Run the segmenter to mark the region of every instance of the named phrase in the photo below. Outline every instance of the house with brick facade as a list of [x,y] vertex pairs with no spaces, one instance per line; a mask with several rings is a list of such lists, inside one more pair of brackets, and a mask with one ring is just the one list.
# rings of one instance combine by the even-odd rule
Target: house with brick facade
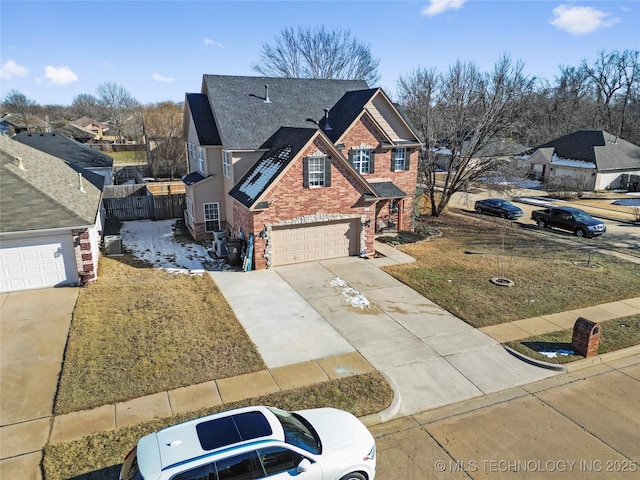
[[254,239],[254,269],[352,255],[368,256],[374,254],[374,234],[385,229],[412,230],[418,154],[422,144],[416,132],[381,88],[369,88],[364,81],[203,75],[201,93],[186,93],[183,136],[187,144],[189,172],[183,179],[186,190],[185,224],[195,240],[211,240],[215,232],[225,231],[227,238]]

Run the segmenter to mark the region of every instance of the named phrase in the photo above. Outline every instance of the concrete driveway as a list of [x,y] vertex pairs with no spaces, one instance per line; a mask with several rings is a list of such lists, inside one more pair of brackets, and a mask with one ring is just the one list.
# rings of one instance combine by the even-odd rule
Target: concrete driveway
[[[467,324],[381,270],[371,261],[352,257],[280,267],[248,274],[233,272],[211,272],[214,279],[270,368],[286,363],[295,363],[356,350],[392,382],[400,396],[400,401],[391,415],[407,415],[538,380],[556,373],[527,364],[509,355],[498,342]],[[342,287],[331,285],[337,277],[370,301],[370,308],[361,309],[351,304]]]
[[0,392],[0,456],[1,472],[21,471],[21,478],[39,478],[39,466],[41,450],[49,438],[53,406],[70,324],[78,293],[78,288],[52,288],[0,295],[0,381],[2,385]]

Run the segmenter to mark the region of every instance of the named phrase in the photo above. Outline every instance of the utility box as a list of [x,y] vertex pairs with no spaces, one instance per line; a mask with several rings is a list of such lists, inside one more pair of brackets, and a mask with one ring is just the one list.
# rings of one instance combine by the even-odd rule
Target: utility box
[[104,251],[107,256],[122,255],[122,239],[120,235],[109,235],[104,237]]
[[601,333],[600,329],[600,325],[582,317],[579,317],[574,325],[571,345],[576,352],[586,357],[594,356],[598,354],[599,342]]

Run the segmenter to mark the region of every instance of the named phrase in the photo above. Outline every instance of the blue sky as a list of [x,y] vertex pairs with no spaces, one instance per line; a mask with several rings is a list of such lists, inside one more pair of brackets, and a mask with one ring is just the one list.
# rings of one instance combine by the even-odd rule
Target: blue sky
[[482,71],[489,71],[503,52],[524,63],[527,74],[553,80],[561,65],[578,66],[582,58],[592,62],[599,51],[640,50],[640,2],[636,0],[617,1],[601,0],[529,0],[321,1],[162,1],[22,1],[0,0],[0,98],[14,88],[38,103],[69,105],[79,93],[93,94],[101,83],[114,82],[124,87],[141,103],[183,100],[185,92],[200,92],[202,74],[257,75],[250,67],[259,60],[260,49],[286,27],[324,27],[350,31],[357,39],[369,45],[374,56],[380,60],[381,86],[394,98],[398,78],[420,68],[434,68],[445,72],[456,60],[473,61]]

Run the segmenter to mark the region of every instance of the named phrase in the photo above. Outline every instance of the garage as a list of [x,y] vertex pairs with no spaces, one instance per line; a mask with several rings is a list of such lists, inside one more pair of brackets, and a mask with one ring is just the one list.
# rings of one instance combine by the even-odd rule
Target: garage
[[0,266],[2,274],[0,282],[0,291],[7,292],[50,287],[74,284],[78,283],[78,278],[74,250],[70,234],[66,235],[52,236],[37,238],[26,238],[7,240],[3,239],[0,249]]
[[271,236],[272,252],[271,266],[277,266],[333,258],[358,255],[358,223],[357,219],[345,220],[299,225],[300,226],[273,227]]

